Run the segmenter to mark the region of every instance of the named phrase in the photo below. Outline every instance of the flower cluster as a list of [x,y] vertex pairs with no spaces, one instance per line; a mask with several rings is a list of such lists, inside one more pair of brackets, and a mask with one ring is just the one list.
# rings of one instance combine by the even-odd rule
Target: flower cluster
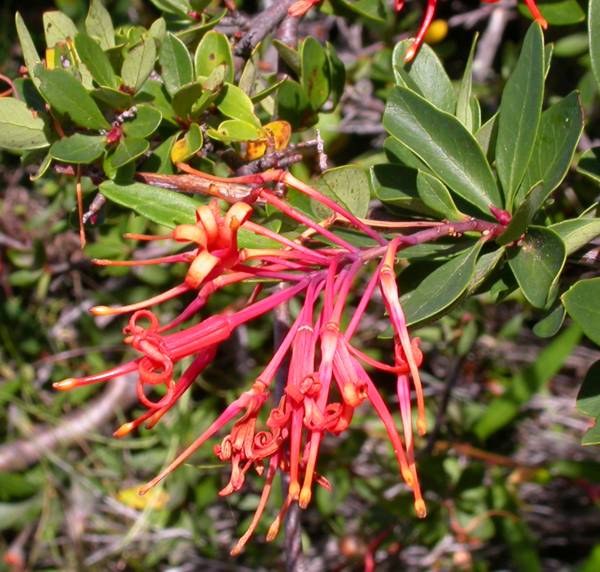
[[[165,415],[213,359],[218,347],[238,327],[297,297],[303,304],[269,363],[247,391],[243,392],[216,420],[163,471],[140,490],[142,494],[152,488],[231,422],[231,429],[214,450],[217,457],[231,466],[231,478],[220,494],[225,496],[240,490],[250,469],[264,477],[263,494],[249,529],[231,551],[237,555],[253,533],[264,511],[276,472],[287,474],[288,494],[266,537],[273,539],[292,502],[307,508],[315,485],[330,487],[326,478],[318,473],[317,464],[321,443],[327,434],[339,435],[347,429],[357,408],[368,401],[385,426],[404,482],[413,492],[416,515],[424,517],[426,512],[415,465],[411,392],[417,396],[416,431],[422,435],[426,430],[425,408],[419,370],[423,358],[417,339],[411,339],[399,298],[395,269],[398,248],[469,230],[482,231],[484,240],[495,237],[502,225],[470,219],[462,223],[419,223],[427,229],[387,239],[372,228],[376,222],[358,218],[322,194],[283,171],[276,170],[237,179],[218,179],[179,165],[188,173],[154,181],[160,184],[189,189],[190,181],[233,204],[222,214],[216,199],[196,210],[196,224],[179,225],[167,236],[128,235],[139,240],[171,240],[189,245],[187,251],[153,260],[131,261],[96,260],[99,265],[120,265],[185,263],[188,269],[183,283],[158,296],[130,306],[116,307],[97,306],[91,311],[97,315],[132,313],[124,330],[125,340],[140,354],[137,359],[99,374],[65,380],[54,385],[61,390],[109,380],[137,370],[137,394],[146,412],[117,429],[114,436],[123,437],[142,424],[152,427]],[[368,305],[377,291],[380,295],[393,329],[393,362],[383,363],[364,354],[352,340]],[[178,328],[200,312],[212,294],[229,285],[247,281],[258,283],[244,307],[208,317],[194,325]],[[296,241],[286,238],[250,220],[256,200],[271,205],[308,229]],[[290,186],[333,210],[333,217],[317,224],[275,192],[282,185]],[[395,376],[403,436],[399,433],[391,413],[367,370],[372,368]],[[162,327],[149,308],[188,291],[197,291],[196,297],[177,318]],[[361,249],[351,244],[330,229],[337,222],[349,224],[372,239],[374,245]],[[240,228],[278,243],[279,248],[239,248],[237,239]],[[273,403],[274,380],[288,358],[287,380],[278,403]],[[175,364],[192,355],[194,360],[176,381]],[[246,189],[245,201],[227,194],[232,185]],[[365,284],[361,296],[350,295],[358,284]],[[161,397],[153,401],[149,395],[162,385]],[[269,280],[279,283],[270,290]],[[264,408],[271,410],[261,417]]]
[[[413,42],[405,56],[405,62],[409,62],[414,59],[424,41],[428,31],[434,19],[437,7],[438,0],[427,0],[427,5],[417,33]],[[292,16],[300,17],[307,13],[312,7],[320,3],[323,0],[298,0],[289,8],[289,14]],[[547,28],[547,22],[541,13],[537,5],[535,0],[524,0],[533,18],[545,29]],[[405,0],[394,0],[393,4],[395,12],[399,12],[404,8]],[[498,2],[498,0],[481,0],[486,3],[493,3]]]

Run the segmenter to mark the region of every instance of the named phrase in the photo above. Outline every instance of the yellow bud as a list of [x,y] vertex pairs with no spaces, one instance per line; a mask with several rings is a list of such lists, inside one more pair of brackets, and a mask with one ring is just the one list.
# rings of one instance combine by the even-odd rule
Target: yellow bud
[[446,21],[441,19],[437,19],[432,22],[429,28],[424,37],[424,41],[429,44],[436,44],[442,42],[446,37],[448,33],[448,25]]

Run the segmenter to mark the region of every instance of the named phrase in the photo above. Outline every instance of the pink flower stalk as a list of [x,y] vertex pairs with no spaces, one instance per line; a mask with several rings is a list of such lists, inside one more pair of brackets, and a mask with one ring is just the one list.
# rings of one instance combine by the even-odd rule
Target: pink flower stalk
[[[123,437],[144,423],[149,429],[159,422],[213,360],[219,347],[236,328],[266,314],[295,297],[302,298],[302,307],[264,371],[207,429],[139,492],[143,494],[154,487],[206,443],[231,425],[228,432],[214,448],[215,456],[232,466],[229,481],[219,494],[228,495],[241,490],[250,470],[264,477],[265,482],[259,505],[249,527],[231,551],[238,555],[254,532],[266,508],[275,475],[280,472],[288,476],[287,496],[266,537],[273,540],[292,502],[307,508],[316,485],[330,488],[330,483],[317,470],[320,447],[327,434],[338,435],[348,429],[357,408],[367,401],[380,418],[390,439],[402,479],[414,497],[415,513],[420,517],[427,515],[415,465],[411,391],[416,392],[418,435],[426,431],[425,407],[419,371],[423,358],[417,339],[411,339],[401,305],[394,271],[398,248],[468,231],[481,232],[485,241],[500,235],[506,225],[473,219],[440,225],[389,240],[369,226],[378,222],[359,219],[311,187],[280,170],[234,179],[221,179],[181,166],[187,175],[161,176],[158,183],[192,192],[222,185],[239,193],[247,189],[245,203],[225,193],[220,197],[233,203],[223,215],[214,199],[196,210],[196,223],[179,225],[167,236],[127,235],[138,240],[172,240],[190,247],[184,252],[150,260],[117,261],[95,260],[100,265],[186,264],[188,268],[184,282],[162,294],[128,306],[116,307],[96,306],[91,312],[96,315],[131,313],[125,332],[125,341],[140,355],[136,359],[101,373],[57,382],[54,387],[63,390],[110,380],[137,371],[136,393],[146,412],[115,430],[115,437]],[[371,299],[379,290],[394,332],[392,364],[371,358],[351,343]],[[283,183],[322,203],[373,240],[375,246],[360,249],[338,236],[324,223],[317,223],[293,207],[268,186]],[[230,308],[185,328],[186,321],[198,316],[212,295],[228,285],[261,279],[243,308]],[[253,209],[250,202],[261,200],[312,231],[293,241],[250,220]],[[395,376],[403,438],[385,401],[365,368],[371,368]],[[149,308],[194,289],[196,297],[177,318],[162,326]],[[240,228],[275,241],[280,248],[240,249],[236,240]],[[271,402],[275,377],[289,356],[289,365],[282,395],[277,404]],[[368,268],[372,272],[354,309],[351,295]],[[191,355],[193,361],[177,379],[175,374],[177,363]],[[282,287],[270,290],[268,282],[280,282]],[[271,410],[261,418],[264,407]]]
[[[405,62],[411,62],[416,56],[434,19],[437,7],[438,0],[427,0],[426,8],[417,33],[413,42],[407,51],[405,58]],[[308,11],[321,2],[321,0],[298,0],[289,8],[288,13],[290,16],[303,17]],[[542,28],[546,29],[548,25],[546,20],[541,13],[537,5],[535,0],[524,0],[526,5],[535,21],[539,23]],[[393,7],[395,12],[399,12],[404,8],[405,0],[393,0]],[[494,3],[499,0],[482,0],[482,2],[489,3]]]

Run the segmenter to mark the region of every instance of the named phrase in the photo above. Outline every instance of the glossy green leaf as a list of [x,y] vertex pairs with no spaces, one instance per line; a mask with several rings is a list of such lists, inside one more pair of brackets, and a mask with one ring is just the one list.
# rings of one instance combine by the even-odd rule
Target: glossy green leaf
[[600,92],[600,0],[589,0],[588,26],[589,44],[589,50],[592,69],[597,83],[598,89]]
[[195,68],[197,77],[208,77],[217,66],[221,65],[225,66],[225,73],[224,80],[230,83],[234,80],[234,70],[233,57],[229,40],[224,34],[214,31],[208,31],[204,36],[198,45],[195,54]]
[[111,181],[105,181],[100,186],[99,190],[106,198],[123,206],[130,208],[154,222],[167,227],[173,227],[178,224],[195,223],[195,210],[200,203],[184,194],[136,182],[128,185],[121,185]]
[[109,160],[113,169],[118,169],[134,161],[143,155],[149,148],[149,142],[144,139],[140,139],[132,137],[124,137],[120,141],[115,150],[111,155]]
[[525,232],[530,223],[542,205],[547,195],[545,187],[541,181],[539,181],[531,187],[525,198],[521,203],[514,214],[508,226],[501,236],[497,239],[497,243],[505,245],[518,240]]
[[382,0],[331,0],[332,4],[340,15],[352,16],[357,14],[362,17],[375,22],[384,23],[386,14],[384,5]]
[[[585,20],[585,13],[582,9],[577,0],[555,0],[553,1],[546,1],[537,5],[541,13],[551,26],[564,26],[576,24]],[[524,15],[531,18],[531,14],[525,4],[520,4],[518,7],[519,11]]]
[[264,136],[262,130],[258,128],[254,125],[238,119],[232,119],[221,122],[217,129],[208,129],[207,134],[212,138],[222,141],[226,143],[251,141],[260,139]]
[[396,84],[409,89],[422,96],[435,106],[448,113],[453,114],[458,106],[454,88],[441,62],[432,48],[424,44],[413,61],[407,64],[404,60],[408,48],[412,45],[413,39],[407,39],[398,43],[393,52],[392,61]]
[[498,127],[498,113],[496,112],[493,116],[484,123],[477,131],[475,135],[477,141],[481,147],[486,157],[491,164],[495,156]]
[[182,137],[176,141],[171,150],[171,159],[174,164],[186,161],[190,159],[202,148],[203,142],[203,134],[200,126],[196,123],[192,123],[183,137]]
[[73,122],[82,127],[89,129],[109,129],[110,125],[103,115],[92,97],[74,76],[63,70],[46,70],[38,66],[35,74],[41,80],[40,91],[51,107],[59,113],[69,116]]
[[383,164],[371,167],[370,172],[370,177],[371,183],[375,196],[386,205],[411,211],[428,216],[435,216],[436,212],[428,208],[423,202],[419,196],[417,188],[417,170],[400,165],[392,164]]
[[593,147],[582,154],[578,162],[577,169],[578,172],[599,184],[600,184],[600,147]]
[[[344,207],[357,217],[366,218],[368,211],[371,193],[369,178],[364,169],[354,165],[346,165],[325,171],[319,179],[316,186],[319,191]],[[330,216],[332,211],[316,201],[312,201],[312,210],[317,217],[322,220]]]
[[549,227],[559,235],[565,245],[567,255],[574,253],[595,238],[600,235],[600,218],[578,218],[576,219],[569,219],[553,225]]
[[576,406],[579,411],[585,415],[596,418],[600,416],[600,359],[591,365],[585,376],[577,396]]
[[88,35],[79,32],[75,38],[75,47],[79,57],[86,66],[95,81],[101,86],[106,86],[112,88],[118,88],[119,82],[108,57],[98,43]]
[[250,98],[238,87],[232,84],[227,83],[223,91],[220,93],[216,103],[219,110],[222,114],[233,119],[238,119],[254,125],[257,127],[261,126],[260,122],[254,112],[254,106]]
[[50,154],[53,159],[66,163],[81,164],[91,164],[103,154],[106,144],[106,136],[94,136],[77,133],[61,139],[52,144],[50,150]]
[[301,67],[300,82],[303,89],[313,110],[318,110],[326,102],[330,92],[329,71],[329,64],[326,51],[320,43],[312,37],[308,36],[301,45],[300,50]]
[[477,122],[473,112],[473,99],[477,104],[477,100],[472,94],[472,73],[473,61],[477,44],[478,34],[476,34],[473,40],[470,52],[460,85],[459,85],[456,104],[456,116],[465,126],[472,133],[476,132],[479,128],[481,119]]
[[299,51],[277,39],[273,39],[273,45],[277,51],[279,56],[286,65],[298,76],[300,76],[301,70],[301,63]]
[[516,205],[525,191],[538,181],[542,181],[545,195],[542,202],[556,189],[566,175],[570,166],[583,130],[583,112],[577,93],[573,92],[542,113],[538,132],[531,157],[522,186],[517,197]]
[[85,27],[88,34],[98,42],[103,50],[112,49],[115,45],[115,33],[113,23],[110,14],[103,4],[101,0],[91,0],[85,22]]
[[333,45],[328,42],[326,44],[326,52],[329,64],[330,84],[330,92],[332,108],[336,108],[343,94],[346,78],[346,72],[345,65],[338,56]]
[[156,59],[156,47],[153,39],[148,39],[143,41],[129,51],[123,62],[121,71],[121,75],[124,85],[136,92],[138,92],[154,68]]
[[73,40],[78,32],[77,28],[73,21],[64,13],[57,11],[48,11],[43,13],[43,21],[46,44],[48,48],[54,47],[58,42],[65,42],[70,39]]
[[578,324],[589,338],[600,346],[600,278],[593,278],[579,281],[568,290],[561,298],[564,305],[568,313]]
[[566,313],[561,303],[557,303],[546,316],[534,325],[533,331],[538,337],[545,338],[552,337],[557,334],[563,324]]
[[424,99],[410,90],[400,87],[393,90],[390,94],[384,115],[383,122],[387,131],[403,143],[429,166],[435,175],[441,180],[454,192],[487,214],[490,204],[501,205],[501,199],[494,177],[482,151],[475,139],[456,118],[439,110]]
[[409,293],[401,296],[401,303],[409,325],[418,324],[438,316],[457,302],[468,287],[474,274],[476,262],[483,244],[479,240],[474,246],[446,262],[425,277],[416,288]]
[[162,119],[162,114],[156,109],[148,105],[143,104],[136,106],[135,118],[125,121],[123,124],[123,130],[126,135],[133,138],[146,138],[153,134],[158,128]]
[[293,128],[301,128],[308,127],[315,124],[318,120],[318,116],[312,109],[309,103],[308,98],[302,87],[294,80],[288,79],[284,81],[279,90],[277,100],[277,114],[279,118],[287,121],[291,124]]
[[419,171],[416,179],[418,195],[426,206],[435,212],[442,218],[452,221],[464,220],[467,217],[461,213],[457,208],[447,187],[437,178],[423,171]]
[[594,426],[587,430],[582,439],[581,444],[584,446],[600,445],[600,423],[596,422]]
[[473,277],[469,285],[469,293],[471,294],[475,293],[478,289],[495,269],[504,257],[505,253],[505,248],[499,248],[493,251],[483,254],[477,260]]
[[22,151],[32,149],[39,149],[47,147],[49,143],[45,130],[45,125],[42,118],[34,115],[32,111],[28,109],[26,105],[23,101],[8,97],[0,98],[0,148]]
[[428,172],[430,168],[403,143],[394,137],[389,136],[384,142],[384,151],[388,160],[392,163],[398,163],[406,167]]
[[185,44],[172,33],[168,33],[160,48],[158,57],[161,68],[163,79],[168,93],[172,95],[176,93],[180,88],[194,80],[194,72],[192,58]]
[[25,64],[28,70],[29,75],[38,86],[39,80],[35,78],[34,71],[37,65],[41,63],[41,59],[30,34],[20,13],[16,11],[15,18],[15,25]]
[[129,94],[116,89],[105,87],[101,87],[93,90],[91,94],[94,99],[107,105],[113,109],[129,109],[133,104],[133,97]]
[[184,86],[173,95],[172,102],[172,106],[177,116],[181,118],[185,118],[189,116],[194,106],[201,98],[204,92],[203,86],[198,82],[194,82]]
[[190,2],[187,0],[150,0],[158,9],[166,13],[181,16],[186,16],[188,12],[192,9]]
[[571,34],[556,41],[554,52],[554,56],[561,58],[569,58],[579,56],[587,52],[589,46],[588,35],[584,32]]
[[552,230],[541,227],[530,227],[527,234],[519,245],[517,253],[509,260],[509,264],[516,279],[526,299],[535,307],[542,308],[546,306],[551,289],[562,270],[566,257],[565,247],[559,236]]
[[496,166],[509,208],[514,196],[525,175],[532,153],[538,130],[541,114],[544,89],[544,48],[542,31],[538,24],[534,23],[530,27],[524,40],[518,61],[503,91],[500,105],[496,146]]

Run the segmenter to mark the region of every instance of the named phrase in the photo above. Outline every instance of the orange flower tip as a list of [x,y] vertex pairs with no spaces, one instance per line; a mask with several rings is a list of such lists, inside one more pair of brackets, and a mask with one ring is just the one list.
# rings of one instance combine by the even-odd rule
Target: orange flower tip
[[90,309],[90,313],[95,316],[105,316],[113,314],[117,312],[117,310],[108,306],[105,306],[101,305],[99,306],[95,306]]
[[266,538],[267,542],[271,542],[275,539],[278,534],[280,526],[280,517],[278,516],[271,525],[267,533]]
[[230,554],[233,557],[237,557],[243,550],[244,546],[239,543],[241,542],[239,542],[231,549]]
[[138,494],[139,496],[143,496],[146,494],[155,486],[153,482],[151,481],[138,489]]
[[425,503],[423,499],[419,498],[420,499],[415,500],[414,507],[415,507],[415,511],[418,517],[421,518],[425,518],[427,515],[427,511]]
[[417,421],[416,426],[417,424],[417,430],[420,436],[424,436],[427,432],[427,423],[425,419],[419,418]]
[[405,55],[404,59],[404,63],[410,63],[415,58],[418,48],[418,47],[415,41],[408,49]]
[[121,425],[117,430],[113,432],[113,436],[116,438],[121,438],[127,435],[135,428],[135,424],[133,422],[129,422]]
[[68,391],[78,386],[78,380],[75,378],[68,378],[58,382],[53,383],[53,388],[60,391]]
[[538,17],[536,21],[537,21],[540,26],[541,26],[543,30],[547,30],[548,26],[548,23],[546,19],[542,17]]
[[412,473],[406,468],[407,469],[402,469],[402,476],[405,482],[408,487],[413,488],[415,482]]
[[91,261],[94,265],[103,266],[109,265],[111,261],[107,259],[101,259],[93,258]]
[[290,483],[288,493],[290,499],[294,501],[298,499],[300,491],[300,486],[298,482],[294,481]]
[[312,493],[311,489],[307,487],[303,487],[300,493],[299,498],[299,505],[302,509],[306,509],[308,506],[310,502],[312,497]]

